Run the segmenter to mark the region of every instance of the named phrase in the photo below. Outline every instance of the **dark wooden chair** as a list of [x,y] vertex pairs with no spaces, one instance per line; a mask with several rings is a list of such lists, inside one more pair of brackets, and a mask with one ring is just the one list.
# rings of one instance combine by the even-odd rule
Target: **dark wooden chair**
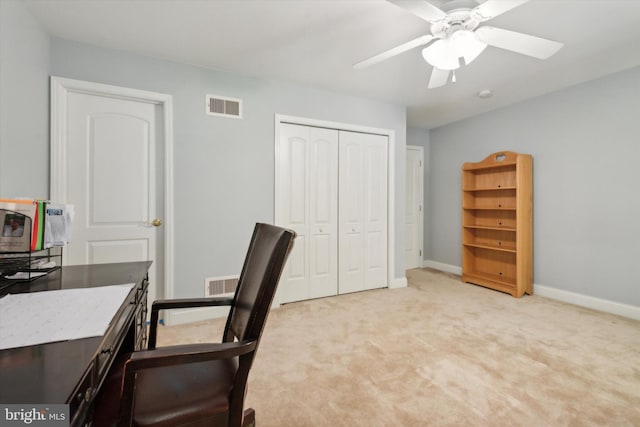
[[[244,407],[247,379],[263,330],[279,279],[295,237],[295,232],[266,224],[256,224],[235,294],[232,298],[199,298],[154,301],[152,308],[148,350],[126,354],[116,361],[97,399],[94,415],[94,426],[238,426],[255,425],[255,412]],[[180,345],[156,348],[156,335],[159,310],[224,305],[231,306],[221,343]]]

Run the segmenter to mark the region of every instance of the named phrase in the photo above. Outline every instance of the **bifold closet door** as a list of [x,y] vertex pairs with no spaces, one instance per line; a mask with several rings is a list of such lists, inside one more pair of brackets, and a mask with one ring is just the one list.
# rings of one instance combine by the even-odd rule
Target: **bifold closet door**
[[388,166],[387,162],[388,138],[384,136],[345,131],[339,131],[339,211],[338,215],[339,229],[339,238],[338,289],[340,294],[378,288],[387,287],[387,178]]
[[297,234],[293,249],[279,285],[280,303],[304,300],[337,294],[338,232],[338,134],[337,130],[289,124],[281,124],[278,151],[277,179],[280,191],[276,219],[278,224],[294,230]]

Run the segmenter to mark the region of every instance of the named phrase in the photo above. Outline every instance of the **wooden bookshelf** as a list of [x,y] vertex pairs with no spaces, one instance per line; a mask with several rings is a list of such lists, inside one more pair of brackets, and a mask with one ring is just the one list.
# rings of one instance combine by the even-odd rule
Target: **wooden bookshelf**
[[515,297],[533,293],[532,196],[532,157],[526,154],[504,151],[491,154],[482,161],[476,163],[466,162],[462,168],[462,281],[487,287],[510,294]]

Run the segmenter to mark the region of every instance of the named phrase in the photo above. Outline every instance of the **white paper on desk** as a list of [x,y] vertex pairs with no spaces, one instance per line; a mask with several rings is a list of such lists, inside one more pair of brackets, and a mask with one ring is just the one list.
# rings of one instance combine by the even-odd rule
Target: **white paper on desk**
[[5,349],[46,343],[99,336],[104,335],[112,319],[135,284],[127,284],[88,288],[48,291],[19,294],[10,294],[0,299],[0,349]]

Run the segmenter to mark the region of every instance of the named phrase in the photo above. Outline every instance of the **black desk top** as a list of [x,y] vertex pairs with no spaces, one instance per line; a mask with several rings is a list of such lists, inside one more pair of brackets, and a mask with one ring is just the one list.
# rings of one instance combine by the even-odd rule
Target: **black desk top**
[[[0,403],[65,403],[96,354],[100,347],[103,337],[88,338],[9,349],[0,351]],[[65,266],[45,276],[29,282],[17,283],[4,290],[1,296],[11,293],[35,292],[49,290],[95,287],[127,283],[139,283],[146,275],[151,261],[140,262],[70,266]]]
[[85,288],[126,283],[137,283],[146,273],[153,261],[136,262],[103,264],[65,266],[52,272],[47,275],[28,282],[18,282],[0,291],[0,297],[9,293],[13,294],[20,293],[79,288]]

